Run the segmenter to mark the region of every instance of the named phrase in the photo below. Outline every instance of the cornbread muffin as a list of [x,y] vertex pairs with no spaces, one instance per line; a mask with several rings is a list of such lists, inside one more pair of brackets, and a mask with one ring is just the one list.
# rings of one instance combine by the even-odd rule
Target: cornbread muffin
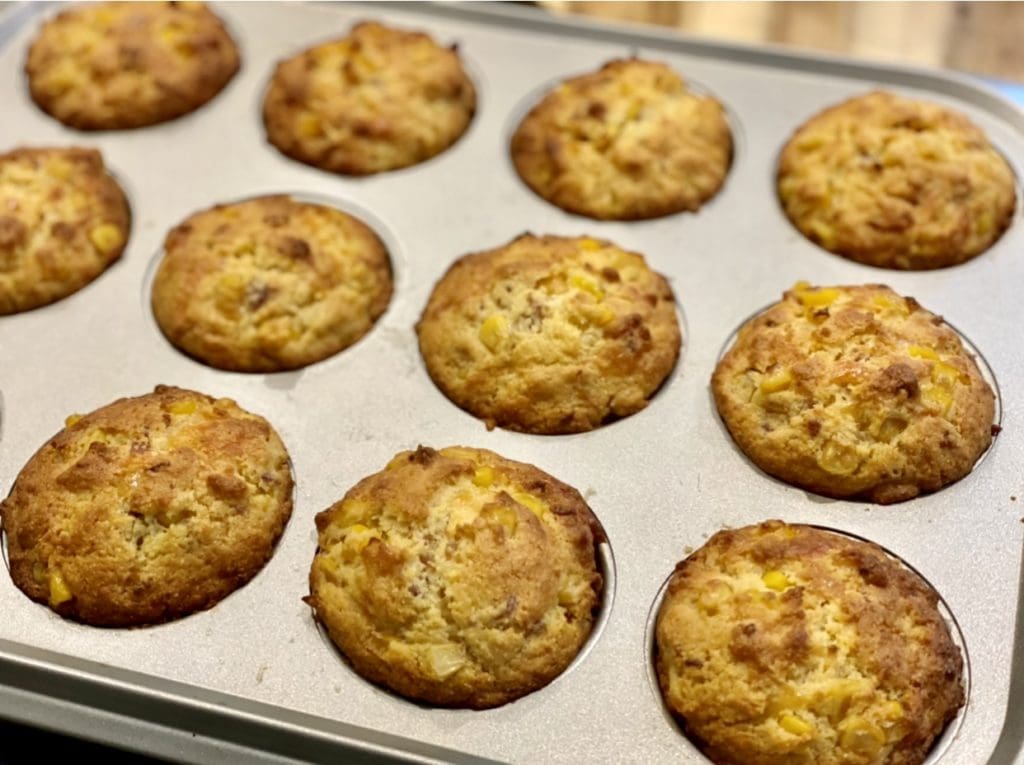
[[719,765],[921,765],[934,741],[964,703],[963,660],[937,608],[938,596],[925,582],[875,545],[811,527],[772,522],[717,533],[701,549],[677,565],[659,610],[656,628],[656,671],[665,702],[708,757]]
[[598,219],[627,220],[653,218],[683,211],[695,211],[721,189],[732,160],[732,136],[719,101],[687,90],[684,80],[664,63],[633,59],[609,61],[599,71],[567,80],[535,106],[519,125],[511,141],[511,156],[521,178],[535,193],[566,211]]
[[81,148],[21,148],[0,155],[0,315],[24,311],[48,304],[74,293],[97,277],[123,253],[130,229],[130,211],[124,194],[116,181],[108,174],[99,151]]
[[277,434],[265,420],[243,410],[230,400],[160,385],[150,395],[121,399],[88,415],[67,417],[67,427],[41,447],[19,474],[8,497],[0,503],[0,515],[7,538],[10,571],[15,584],[31,599],[45,603],[60,615],[98,626],[144,625],[170,620],[210,607],[251,579],[270,557],[292,510],[292,481],[288,456]]
[[334,642],[362,676],[409,698],[443,706],[489,708],[512,701],[549,683],[571,663],[591,632],[603,584],[595,562],[595,546],[603,539],[601,529],[579,493],[533,466],[508,460],[486,450],[452,447],[438,451],[423,447],[396,455],[384,470],[359,482],[343,499],[315,517],[320,543],[311,570],[309,603]]
[[134,128],[170,120],[192,111],[212,99],[229,82],[239,68],[238,51],[220,19],[200,3],[158,2],[86,3],[62,12],[44,24],[30,48],[26,65],[31,97],[42,109],[66,125],[83,130],[100,130]]
[[427,34],[393,29],[376,22],[356,24],[347,37],[318,45],[278,64],[266,93],[262,112],[269,142],[286,155],[304,163],[338,174],[365,175],[411,166],[435,156],[455,143],[467,129],[476,109],[475,87],[463,69],[455,45],[442,49]]
[[679,354],[681,338],[672,291],[664,277],[650,270],[641,255],[623,250],[605,240],[524,234],[503,247],[462,257],[454,263],[435,287],[417,327],[421,352],[431,378],[451,401],[484,421],[487,426],[540,434],[559,434],[586,431],[643,409],[674,367]]
[[966,475],[991,442],[994,416],[994,394],[955,332],[940,318],[882,285],[813,288],[802,281],[784,295],[782,300],[746,323],[714,372],[712,386],[718,410],[738,446],[764,471],[792,484],[834,498],[861,498],[884,504],[902,501],[936,490]]
[[990,144],[982,131],[959,112],[931,103],[911,100],[885,92],[873,92],[825,110],[799,128],[784,148],[778,164],[778,191],[786,215],[805,236],[830,251],[859,262],[886,268],[914,270],[938,268],[958,264],[976,256],[998,240],[1010,222],[1015,206],[1015,177],[1007,162]]
[[334,208],[296,201],[286,196],[267,196],[215,207],[194,214],[170,232],[165,241],[165,253],[152,287],[152,306],[157,322],[168,339],[182,351],[216,368],[248,372],[269,372],[298,368],[333,355],[363,337],[387,307],[393,290],[388,252],[373,231],[356,218]]

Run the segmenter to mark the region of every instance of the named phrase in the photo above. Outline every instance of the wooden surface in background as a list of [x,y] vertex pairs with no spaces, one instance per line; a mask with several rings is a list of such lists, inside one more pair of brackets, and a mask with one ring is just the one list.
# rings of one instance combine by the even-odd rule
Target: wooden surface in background
[[672,27],[687,33],[712,38],[754,43],[765,42],[826,51],[879,61],[899,61],[965,71],[1024,82],[1024,2],[623,2],[599,2],[560,0],[544,0],[538,4],[554,12],[582,15]]

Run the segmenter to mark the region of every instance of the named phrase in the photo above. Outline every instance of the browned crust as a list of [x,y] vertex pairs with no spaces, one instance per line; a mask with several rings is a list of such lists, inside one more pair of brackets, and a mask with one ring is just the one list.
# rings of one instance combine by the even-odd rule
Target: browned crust
[[68,126],[84,130],[99,130],[136,128],[170,120],[197,109],[218,94],[240,68],[237,48],[221,20],[201,3],[89,3],[66,10],[45,23],[30,47],[25,67],[32,99],[46,112]]
[[992,147],[983,131],[958,112],[932,103],[915,101],[880,91],[857,97],[820,112],[797,129],[782,151],[777,170],[778,191],[786,215],[804,235],[827,250],[859,262],[885,268],[910,270],[933,269],[959,264],[982,253],[998,240],[1011,222],[1016,204],[1016,181],[1007,161]]
[[216,368],[248,372],[270,372],[299,368],[335,354],[362,338],[386,309],[393,291],[389,255],[377,235],[359,219],[333,208],[297,201],[285,196],[269,196],[218,206],[195,213],[168,233],[164,256],[152,286],[152,308],[160,328],[172,343],[186,353]]
[[815,288],[802,284],[785,293],[782,300],[743,325],[736,341],[720,361],[712,378],[712,388],[720,415],[740,449],[766,472],[798,487],[836,498],[862,498],[882,504],[901,501],[938,489],[967,475],[991,442],[995,408],[995,395],[955,332],[937,316],[880,285]]
[[431,378],[452,402],[483,420],[487,425],[540,434],[577,433],[642,410],[673,369],[682,343],[673,293],[665,278],[649,269],[641,255],[626,251],[605,240],[524,234],[503,247],[462,257],[453,264],[434,289],[417,327],[421,352]]
[[[656,629],[656,670],[665,702],[710,759],[720,765],[754,765],[794,761],[849,765],[883,762],[893,765],[920,765],[938,736],[964,703],[963,660],[937,607],[938,595],[925,582],[873,544],[805,526],[772,522],[718,533],[677,567],[659,611]],[[785,586],[767,587],[764,575],[785,577]],[[787,720],[794,733],[779,723],[786,716],[796,717],[806,728]]]
[[268,422],[239,408],[233,401],[159,385],[152,394],[119,400],[71,423],[41,447],[20,472],[8,497],[0,505],[13,581],[29,598],[47,604],[61,616],[100,626],[129,626],[159,623],[210,607],[251,579],[270,557],[292,510],[292,481],[287,452]]
[[632,220],[658,217],[682,211],[695,211],[721,189],[732,162],[732,136],[722,107],[715,99],[690,92],[679,75],[663,63],[634,59],[608,61],[600,70],[567,80],[545,96],[520,123],[511,141],[510,152],[518,174],[535,193],[564,210],[597,219]]
[[[101,154],[93,149],[70,147],[66,148],[19,148],[0,156],[0,315],[21,312],[52,303],[77,291],[93,280],[122,255],[130,232],[131,218],[128,202],[118,183],[107,173]],[[101,226],[112,227],[113,234],[109,241],[96,237],[96,229]]]
[[487,708],[507,703],[551,682],[571,663],[591,632],[602,587],[594,550],[603,537],[599,525],[579,493],[533,466],[508,460],[486,450],[452,447],[438,451],[421,447],[397,455],[385,470],[362,480],[340,501],[316,516],[320,544],[311,569],[309,604],[335,644],[363,677],[409,698],[441,706]]
[[474,85],[463,69],[455,44],[443,49],[424,33],[394,29],[372,21],[355,25],[348,36],[310,48],[278,64],[268,86],[263,105],[263,117],[269,142],[284,154],[299,161],[337,174],[364,175],[407,167],[429,159],[453,145],[467,129],[477,108]]

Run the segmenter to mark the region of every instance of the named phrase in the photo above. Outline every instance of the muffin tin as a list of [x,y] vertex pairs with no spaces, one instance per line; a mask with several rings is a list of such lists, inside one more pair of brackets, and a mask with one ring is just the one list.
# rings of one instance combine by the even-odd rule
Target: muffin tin
[[[62,620],[0,578],[0,715],[177,759],[278,761],[395,758],[419,762],[703,762],[703,758],[667,717],[650,678],[649,619],[674,564],[718,529],[775,517],[835,529],[874,541],[903,559],[936,587],[963,637],[970,678],[967,706],[929,759],[943,764],[1018,761],[1024,736],[1024,614],[1020,570],[1024,523],[1024,362],[1018,331],[1024,233],[1019,206],[1008,232],[987,252],[963,266],[918,274],[885,271],[842,260],[807,242],[783,217],[773,191],[774,164],[792,129],[825,106],[878,86],[948,104],[975,119],[1022,176],[1024,114],[964,77],[681,39],[674,35],[552,19],[525,8],[489,6],[226,4],[217,6],[242,50],[242,70],[221,95],[197,112],[165,125],[128,132],[79,133],[60,126],[30,103],[21,66],[43,8],[16,8],[5,23],[12,36],[0,51],[0,147],[77,144],[98,147],[129,196],[135,224],[123,259],[79,293],[46,308],[0,319],[0,491],[6,493],[20,468],[71,412],[84,412],[164,382],[228,397],[271,420],[291,453],[297,485],[295,512],[271,561],[253,581],[214,608],[170,624],[138,630],[101,630]],[[417,446],[476,445],[537,466],[582,491],[610,538],[604,566],[612,571],[595,634],[579,659],[551,685],[510,705],[483,712],[433,709],[407,702],[361,680],[322,638],[302,600],[316,543],[313,516],[399,451]],[[948,318],[984,355],[1001,395],[1002,431],[974,473],[938,493],[889,507],[823,499],[761,475],[735,448],[715,412],[707,382],[721,349],[738,326],[801,278],[818,284],[882,282]],[[647,410],[588,434],[545,437],[487,429],[445,399],[427,377],[412,328],[436,280],[457,256],[505,243],[522,232],[601,236],[640,253],[673,283],[684,320],[684,347],[678,366]],[[377,230],[391,251],[396,290],[386,314],[362,341],[330,359],[295,372],[251,376],[214,370],[181,355],[160,335],[148,306],[149,282],[166,232],[192,212],[220,202],[281,191],[328,202],[358,215]],[[636,223],[598,222],[565,214],[533,195],[513,172],[506,146],[518,119],[551,83],[629,54],[663,59],[726,105],[737,145],[725,189],[699,212]],[[456,42],[479,91],[479,109],[466,135],[449,150],[419,166],[363,179],[337,177],[286,159],[265,143],[259,116],[262,93],[275,61],[370,18],[427,31],[444,44]]]

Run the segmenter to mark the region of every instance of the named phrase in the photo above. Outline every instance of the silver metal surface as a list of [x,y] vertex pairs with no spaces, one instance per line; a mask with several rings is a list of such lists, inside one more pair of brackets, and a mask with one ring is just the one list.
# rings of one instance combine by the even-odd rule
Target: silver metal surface
[[[666,34],[556,21],[521,8],[273,4],[218,5],[241,47],[244,69],[219,97],[194,114],[161,126],[126,132],[76,133],[46,116],[29,101],[21,67],[37,20],[22,25],[0,52],[0,147],[78,144],[98,147],[127,189],[135,218],[124,259],[79,293],[46,308],[0,319],[0,492],[6,493],[21,466],[72,412],[85,412],[165,382],[231,398],[272,420],[291,452],[297,481],[296,510],[273,559],[251,583],[209,611],[167,625],[137,630],[102,630],[67,622],[24,597],[4,575],[0,580],[0,714],[185,759],[229,761],[245,747],[282,759],[326,760],[346,750],[370,757],[403,752],[420,762],[478,757],[519,762],[701,762],[701,757],[666,718],[649,676],[647,622],[660,588],[678,560],[718,529],[776,517],[837,529],[878,542],[923,574],[939,591],[962,632],[970,667],[970,697],[959,727],[940,758],[943,765],[1011,762],[1020,757],[1024,700],[1020,565],[1024,527],[1024,347],[1019,332],[1024,239],[1021,217],[989,252],[960,267],[925,273],[886,272],[829,255],[803,239],[781,215],[772,187],[776,153],[795,126],[827,105],[878,85],[959,107],[980,124],[1022,177],[1024,114],[965,78],[697,42]],[[478,445],[539,466],[583,491],[608,533],[616,573],[609,611],[585,657],[548,687],[503,708],[481,712],[442,710],[414,705],[363,682],[323,642],[302,601],[316,541],[313,516],[400,450],[420,445]],[[715,413],[707,383],[717,356],[738,324],[800,278],[819,284],[883,282],[945,316],[985,355],[1001,391],[1003,431],[972,475],[935,494],[888,508],[815,497],[762,475],[736,450]],[[431,288],[454,258],[502,244],[523,232],[600,235],[641,253],[672,281],[686,321],[685,353],[669,382],[644,412],[591,433],[558,438],[493,431],[449,403],[427,378],[412,330]],[[354,348],[299,372],[248,376],[212,370],[179,354],[162,338],[148,309],[148,279],[166,231],[192,212],[218,202],[279,191],[314,195],[366,214],[392,249],[397,292],[377,327]],[[534,196],[515,176],[506,152],[511,129],[542,86],[631,53],[665,60],[727,104],[738,148],[724,191],[700,212],[637,223],[596,222],[563,213]],[[258,112],[273,62],[371,17],[428,31],[442,43],[457,42],[479,89],[479,111],[467,134],[452,149],[418,167],[362,179],[336,177],[288,160],[266,145]]]

